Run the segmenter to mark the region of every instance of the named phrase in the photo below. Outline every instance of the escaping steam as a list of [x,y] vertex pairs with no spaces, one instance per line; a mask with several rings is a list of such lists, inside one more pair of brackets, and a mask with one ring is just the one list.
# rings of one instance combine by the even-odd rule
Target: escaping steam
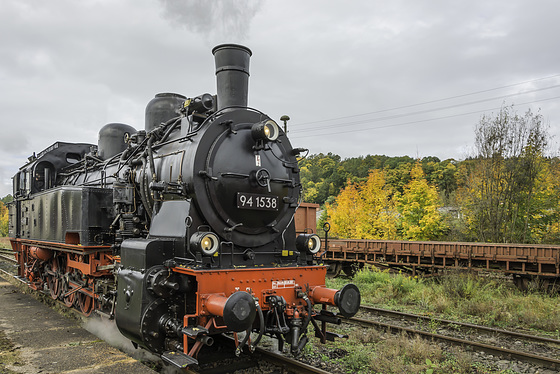
[[188,30],[209,37],[244,40],[247,37],[250,25],[252,19],[260,9],[260,2],[256,0],[215,0],[211,1],[189,0],[182,1],[168,0],[160,0],[163,6],[163,14],[165,18],[177,25],[184,27]]
[[131,341],[122,335],[118,329],[114,320],[110,320],[96,316],[92,316],[84,320],[83,326],[86,330],[103,340],[112,346],[119,349],[139,361],[145,361],[158,362],[161,360],[156,356],[143,349],[137,349],[132,345]]

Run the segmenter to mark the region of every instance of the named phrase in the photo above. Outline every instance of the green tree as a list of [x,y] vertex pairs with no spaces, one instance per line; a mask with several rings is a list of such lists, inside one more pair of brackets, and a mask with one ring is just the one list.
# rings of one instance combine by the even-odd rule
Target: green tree
[[496,117],[483,116],[475,132],[475,144],[477,151],[477,157],[473,162],[474,166],[466,176],[460,198],[462,209],[472,234],[477,240],[489,242],[515,242],[524,243],[533,241],[532,229],[542,205],[543,174],[546,163],[543,156],[547,145],[549,136],[540,114],[534,114],[529,110],[522,116],[515,113],[513,106],[501,108]]
[[530,241],[539,243],[556,244],[560,242],[560,164],[558,159],[550,159],[548,160],[543,160],[543,164],[535,184],[533,200],[529,220],[529,231]]
[[394,168],[385,167],[387,184],[391,187],[394,192],[401,193],[403,192],[406,185],[410,182],[411,178],[411,171],[415,163],[413,162],[402,162],[397,164]]
[[[383,170],[387,188],[393,192],[397,191],[402,193],[405,185],[410,182],[410,171],[416,161],[409,156],[393,157],[382,155],[371,155],[349,158],[341,160],[340,156],[331,153],[321,154],[311,155],[300,161],[301,181],[303,187],[304,201],[323,204],[331,198],[335,198],[349,183],[358,184],[366,182],[372,170]],[[452,160],[441,161],[436,157],[429,156],[421,160],[428,182],[438,187],[439,192],[448,198],[457,188],[456,162]]]
[[336,176],[336,172],[340,162],[340,156],[329,153],[326,155],[322,154],[312,155],[303,160],[300,165],[301,181],[303,187],[304,199],[307,202],[323,204],[331,194],[337,195],[340,190],[339,186],[343,186],[343,181],[337,186],[333,182]]

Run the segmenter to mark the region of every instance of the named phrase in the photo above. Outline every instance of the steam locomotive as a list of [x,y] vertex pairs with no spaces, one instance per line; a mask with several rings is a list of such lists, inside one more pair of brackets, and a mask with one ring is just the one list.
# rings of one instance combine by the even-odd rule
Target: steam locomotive
[[10,237],[19,265],[19,275],[31,288],[47,292],[53,298],[88,315],[95,312],[115,319],[119,330],[136,345],[160,355],[165,362],[181,368],[197,363],[197,356],[202,346],[213,344],[215,334],[227,333],[234,336],[237,355],[246,346],[252,351],[264,335],[277,338],[280,351],[287,342],[293,354],[298,354],[308,341],[307,331],[310,324],[322,342],[339,336],[326,331],[325,323],[341,323],[337,313],[327,310],[328,305],[337,306],[342,316],[354,316],[360,304],[360,292],[354,284],[348,284],[339,290],[325,288],[326,267],[320,264],[320,238],[314,233],[295,234],[294,215],[302,200],[297,156],[306,150],[292,147],[284,131],[268,115],[247,106],[250,50],[244,46],[229,44],[213,48],[217,80],[217,95],[205,94],[190,98],[177,94],[161,93],[147,104],[144,129],[138,131],[127,124],[111,123],[101,128],[97,145],[59,142],[32,156],[13,178],[14,201],[10,206]]

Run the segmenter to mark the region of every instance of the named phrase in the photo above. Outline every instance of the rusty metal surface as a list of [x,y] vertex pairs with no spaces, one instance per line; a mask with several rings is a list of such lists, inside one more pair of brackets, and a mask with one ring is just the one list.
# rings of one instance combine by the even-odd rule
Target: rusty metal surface
[[382,241],[378,240],[329,239],[329,247],[325,256],[325,260],[365,263],[376,265],[410,267],[413,273],[425,271],[437,271],[437,269],[452,268],[479,270],[492,270],[511,274],[538,275],[548,277],[560,277],[560,247],[547,245],[507,244],[443,242]]
[[294,218],[295,223],[296,227],[296,234],[309,233],[316,233],[316,213],[319,208],[319,204],[305,203],[301,203],[296,212]]
[[[555,278],[560,277],[560,246],[524,244],[507,244],[455,242],[361,240],[357,239],[333,239],[329,238],[327,250],[322,259],[342,263],[365,263],[385,267],[396,267],[407,270],[414,274],[435,274],[438,270],[447,268],[474,270],[487,270],[522,276],[537,276]],[[296,230],[298,234],[316,231],[316,212],[319,208],[318,204],[302,203],[296,212],[295,217]],[[324,241],[322,251],[326,251]]]

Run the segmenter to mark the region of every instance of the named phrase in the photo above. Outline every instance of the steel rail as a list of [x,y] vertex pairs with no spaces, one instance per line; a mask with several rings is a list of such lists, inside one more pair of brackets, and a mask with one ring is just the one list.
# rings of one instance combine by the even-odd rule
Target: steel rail
[[330,374],[330,372],[314,367],[310,365],[294,359],[267,350],[259,347],[257,347],[255,352],[265,357],[266,360],[275,364],[283,367],[290,372],[294,372],[300,374]]
[[0,254],[0,258],[7,261],[14,263],[17,263],[18,261],[13,256],[11,257],[8,255]]
[[560,340],[552,338],[545,337],[527,334],[519,332],[479,325],[468,323],[449,320],[403,312],[367,306],[361,306],[360,308],[364,311],[381,315],[402,317],[412,321],[416,321],[421,320],[427,322],[435,322],[440,323],[443,325],[454,325],[486,332],[491,333],[498,333],[504,335],[530,340],[536,342],[557,344],[560,347]]
[[560,369],[560,360],[546,357],[524,352],[495,346],[448,336],[400,326],[353,317],[347,320],[353,323],[370,327],[372,326],[377,327],[396,333],[404,332],[412,336],[416,335],[432,339],[457,345],[473,347],[490,354],[532,363],[538,365],[557,370]]
[[[256,347],[253,353],[254,356],[261,357],[265,360],[275,365],[283,367],[285,372],[286,371],[299,374],[332,374],[329,372],[312,366],[292,358],[270,351],[261,347]],[[234,340],[232,337],[221,334],[220,337],[224,344],[228,344],[234,346]],[[247,348],[243,351],[247,352]]]
[[25,281],[3,269],[0,269],[0,278],[2,278],[11,284],[18,286],[24,285],[27,286],[27,284]]

